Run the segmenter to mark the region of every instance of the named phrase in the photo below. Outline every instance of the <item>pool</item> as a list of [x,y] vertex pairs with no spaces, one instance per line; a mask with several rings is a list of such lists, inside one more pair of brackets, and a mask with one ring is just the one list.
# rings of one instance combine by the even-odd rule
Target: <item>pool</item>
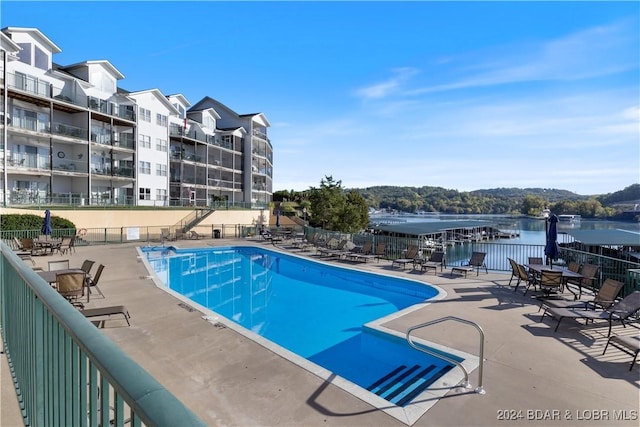
[[[353,383],[361,389],[358,396],[379,407],[389,408],[389,402],[399,408],[415,406],[415,398],[429,392],[430,385],[456,384],[453,366],[444,360],[421,353],[411,348],[401,334],[379,326],[384,321],[424,305],[427,300],[443,296],[439,289],[421,282],[354,270],[262,248],[261,247],[228,247],[188,249],[166,248],[140,248],[145,260],[162,286],[197,305],[215,321],[226,319],[226,324],[237,324],[259,342],[280,354],[284,354],[306,368],[324,377],[328,374],[340,376],[337,385],[346,380],[345,389],[353,390]],[[471,356],[428,344],[430,348],[445,352],[460,363]],[[406,411],[400,411],[402,419],[407,417]],[[411,414],[420,413],[413,408]]]

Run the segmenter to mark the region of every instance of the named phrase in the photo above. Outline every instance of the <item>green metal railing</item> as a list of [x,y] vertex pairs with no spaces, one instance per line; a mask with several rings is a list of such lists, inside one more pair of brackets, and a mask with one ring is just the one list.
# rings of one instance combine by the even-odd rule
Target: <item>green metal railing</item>
[[0,241],[0,330],[25,425],[32,426],[121,426],[128,422],[133,426],[205,426],[202,421],[104,335],[97,328],[13,253],[7,245]]
[[[529,257],[544,257],[544,245],[504,243],[501,239],[486,241],[469,242],[437,248],[425,245],[424,239],[416,238],[409,238],[377,235],[368,233],[356,234],[348,234],[329,231],[316,228],[306,227],[305,234],[308,239],[315,234],[322,241],[327,241],[332,238],[339,240],[348,239],[358,246],[362,246],[367,242],[371,242],[374,249],[378,243],[385,243],[385,258],[391,260],[403,257],[406,250],[410,245],[417,245],[421,250],[421,255],[426,258],[433,250],[441,250],[445,252],[446,266],[459,266],[469,261],[472,252],[486,252],[485,264],[489,270],[498,271],[510,271],[511,267],[508,261],[509,257],[521,264],[527,264]],[[559,260],[553,265],[566,265],[571,261],[576,261],[580,264],[591,263],[599,266],[597,279],[593,285],[596,291],[607,278],[618,280],[625,284],[620,296],[624,296],[635,290],[640,290],[640,280],[632,280],[632,276],[628,272],[635,269],[640,269],[640,263],[609,257],[602,255],[561,247]]]

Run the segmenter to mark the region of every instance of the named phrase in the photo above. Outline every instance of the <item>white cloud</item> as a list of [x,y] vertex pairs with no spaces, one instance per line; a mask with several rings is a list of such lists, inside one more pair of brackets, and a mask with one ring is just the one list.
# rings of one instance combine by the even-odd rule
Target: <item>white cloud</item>
[[416,68],[406,67],[402,68],[397,68],[392,70],[393,76],[386,81],[356,90],[356,95],[365,99],[375,99],[384,98],[397,93],[404,83],[408,81],[413,76],[419,72]]

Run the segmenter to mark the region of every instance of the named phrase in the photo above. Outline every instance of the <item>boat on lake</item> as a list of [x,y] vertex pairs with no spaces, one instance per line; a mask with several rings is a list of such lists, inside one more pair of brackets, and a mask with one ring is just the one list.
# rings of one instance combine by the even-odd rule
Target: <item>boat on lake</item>
[[573,225],[580,224],[581,218],[581,216],[576,214],[562,214],[557,216],[559,225]]

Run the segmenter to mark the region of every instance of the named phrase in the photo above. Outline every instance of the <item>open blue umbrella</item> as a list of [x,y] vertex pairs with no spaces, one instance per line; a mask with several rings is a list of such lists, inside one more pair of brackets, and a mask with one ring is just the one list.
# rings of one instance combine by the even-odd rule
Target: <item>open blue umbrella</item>
[[552,267],[553,261],[558,259],[559,255],[559,248],[557,242],[557,225],[558,219],[556,215],[552,215],[549,219],[549,227],[547,235],[545,250],[544,252]]
[[52,231],[51,224],[51,215],[49,209],[45,210],[45,215],[42,228],[41,230],[41,234],[46,235],[51,235]]

